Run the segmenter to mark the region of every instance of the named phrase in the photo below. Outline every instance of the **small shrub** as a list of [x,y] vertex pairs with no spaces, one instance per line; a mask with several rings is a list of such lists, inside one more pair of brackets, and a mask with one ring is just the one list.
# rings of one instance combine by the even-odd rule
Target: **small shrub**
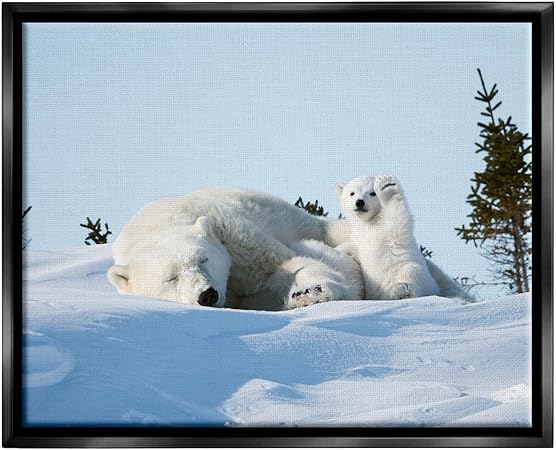
[[323,207],[318,205],[318,199],[317,201],[316,199],[314,203],[309,202],[305,203],[303,202],[302,197],[299,197],[295,204],[297,207],[305,210],[310,214],[318,216],[322,216],[326,217],[328,214],[328,212],[325,212]]
[[80,224],[80,226],[90,230],[87,237],[84,242],[87,245],[91,245],[91,242],[95,244],[106,244],[108,241],[108,235],[113,233],[110,231],[107,223],[104,224],[105,228],[105,232],[102,232],[101,219],[97,219],[97,221],[93,223],[89,217],[87,217],[87,224]]

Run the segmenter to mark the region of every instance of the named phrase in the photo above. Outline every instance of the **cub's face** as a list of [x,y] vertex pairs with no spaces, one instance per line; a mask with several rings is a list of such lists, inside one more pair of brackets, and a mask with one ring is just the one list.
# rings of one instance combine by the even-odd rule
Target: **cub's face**
[[344,185],[340,184],[336,186],[336,190],[337,194],[343,214],[349,219],[365,221],[371,221],[377,215],[381,208],[381,204],[374,188],[375,181],[375,177],[358,177]]
[[199,304],[203,306],[224,307],[226,300],[226,288],[231,259],[225,248],[213,235],[207,220],[203,217],[198,220],[196,224],[190,227],[171,228],[160,233],[151,241],[147,239],[135,247],[127,265],[113,265],[108,272],[108,278],[121,294],[153,297],[175,301],[186,304]]

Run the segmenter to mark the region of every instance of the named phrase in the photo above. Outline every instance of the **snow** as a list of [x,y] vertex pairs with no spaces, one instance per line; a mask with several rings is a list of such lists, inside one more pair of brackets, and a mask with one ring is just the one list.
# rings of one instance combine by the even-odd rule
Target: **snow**
[[62,251],[24,253],[24,420],[27,425],[51,425],[290,426],[531,426],[531,298],[527,293],[475,303],[437,297],[430,297],[398,301],[350,301],[332,302],[284,312],[244,311],[190,306],[154,299],[119,295],[107,280],[105,273],[112,263],[109,244]]

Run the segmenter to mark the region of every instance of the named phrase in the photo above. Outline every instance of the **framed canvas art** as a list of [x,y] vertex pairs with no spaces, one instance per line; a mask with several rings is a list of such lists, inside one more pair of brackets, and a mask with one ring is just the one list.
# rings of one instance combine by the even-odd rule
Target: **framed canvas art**
[[4,445],[9,447],[238,446],[552,446],[553,70],[553,3],[143,3],[33,4],[3,3],[3,364]]

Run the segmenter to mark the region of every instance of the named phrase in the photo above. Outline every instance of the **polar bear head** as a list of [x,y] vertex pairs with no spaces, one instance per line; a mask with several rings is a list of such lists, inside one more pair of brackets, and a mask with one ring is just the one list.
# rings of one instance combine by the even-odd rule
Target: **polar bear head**
[[230,255],[214,234],[211,224],[206,217],[200,217],[194,225],[186,226],[182,225],[163,229],[133,246],[126,256],[125,264],[115,264],[108,270],[108,278],[121,294],[161,298],[188,304],[199,304],[203,306],[224,307],[226,300],[226,288],[231,262]]
[[372,220],[380,211],[381,205],[374,187],[375,183],[375,177],[360,176],[355,178],[345,185],[339,184],[336,187],[336,192],[344,215],[349,219],[355,219],[367,222]]

